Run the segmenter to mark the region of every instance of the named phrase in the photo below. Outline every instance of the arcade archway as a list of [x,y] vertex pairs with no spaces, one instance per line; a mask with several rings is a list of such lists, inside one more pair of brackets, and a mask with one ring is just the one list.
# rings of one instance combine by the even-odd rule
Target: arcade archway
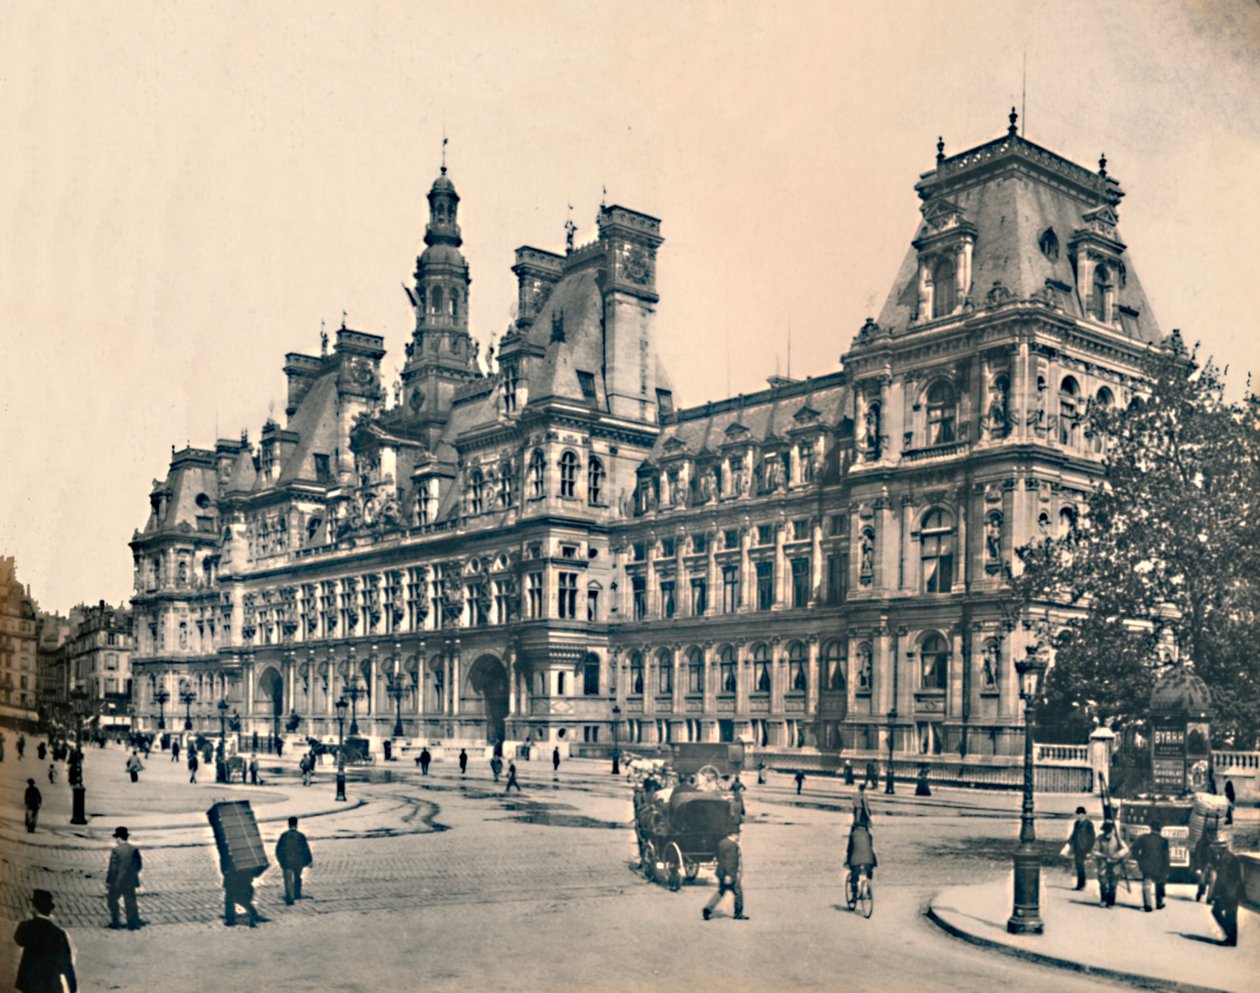
[[485,720],[485,736],[487,740],[501,742],[505,737],[505,727],[509,706],[509,692],[507,671],[502,661],[492,655],[482,655],[468,671],[464,704],[461,708],[464,714],[480,714]]

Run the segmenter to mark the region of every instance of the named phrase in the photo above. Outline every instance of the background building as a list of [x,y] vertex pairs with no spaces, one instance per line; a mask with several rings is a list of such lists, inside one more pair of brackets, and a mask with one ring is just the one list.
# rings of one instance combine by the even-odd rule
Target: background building
[[469,272],[461,252],[460,199],[444,168],[429,193],[429,220],[410,295],[417,315],[400,382],[382,383],[383,338],[344,327],[314,355],[288,354],[286,424],[268,421],[256,446],[247,437],[174,453],[166,479],[153,485],[149,522],[134,535],[137,712],[152,727],[159,689],[214,728],[221,699],[261,734],[290,723],[312,734],[335,733],[334,701],[346,694],[365,734],[493,739],[607,743],[614,723],[629,742],[747,739],[762,747],[959,755],[1014,755],[1023,745],[1014,656],[1056,629],[1052,610],[1019,624],[1003,591],[1014,548],[1069,521],[1099,468],[1099,448],[1080,428],[1087,403],[1130,403],[1144,353],[1163,341],[1116,226],[1122,191],[1104,165],[1091,172],[1019,136],[1013,120],[1005,136],[937,162],[917,183],[922,216],[879,319],[867,318],[834,372],[801,380],[774,377],[766,391],[681,410],[656,355],[658,219],[620,206],[601,206],[598,239],[558,254],[526,246],[517,251],[518,316],[486,363],[467,328]]
[[36,605],[28,589],[18,581],[14,557],[0,557],[0,717],[7,722],[23,722],[35,720],[36,714],[37,651]]

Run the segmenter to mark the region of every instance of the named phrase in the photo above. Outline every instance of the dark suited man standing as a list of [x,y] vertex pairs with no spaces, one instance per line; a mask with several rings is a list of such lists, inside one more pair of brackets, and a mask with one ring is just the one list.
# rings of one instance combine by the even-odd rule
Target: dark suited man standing
[[38,815],[42,802],[42,795],[37,787],[33,778],[28,778],[24,796],[25,810],[25,826],[28,833],[35,833]]
[[107,897],[111,918],[110,929],[119,929],[123,927],[120,919],[118,903],[121,897],[125,907],[127,921],[126,926],[129,930],[139,929],[144,923],[139,917],[136,894],[143,863],[139,849],[129,843],[129,830],[123,825],[114,831],[115,845],[110,857],[107,874]]
[[[1132,847],[1133,855],[1142,873],[1142,887],[1144,911],[1150,912],[1154,909],[1164,909],[1165,889],[1170,870],[1170,854],[1168,840],[1162,836],[1160,825],[1153,825],[1150,831],[1138,837]],[[1152,889],[1156,906],[1152,909]]]
[[288,828],[278,839],[275,851],[277,862],[282,868],[285,891],[285,904],[290,905],[302,898],[301,889],[301,879],[302,871],[313,863],[313,859],[306,836],[297,829],[298,817],[289,817]]
[[18,993],[63,993],[67,989],[72,993],[77,993],[77,982],[69,940],[66,932],[49,919],[55,907],[52,894],[45,890],[35,889],[32,898],[33,917],[18,924],[13,940],[23,949],[15,984]]
[[1087,815],[1086,808],[1079,805],[1076,809],[1076,817],[1068,843],[1073,858],[1076,874],[1076,884],[1074,889],[1078,891],[1086,889],[1086,862],[1093,850],[1096,840],[1096,832],[1093,824]]

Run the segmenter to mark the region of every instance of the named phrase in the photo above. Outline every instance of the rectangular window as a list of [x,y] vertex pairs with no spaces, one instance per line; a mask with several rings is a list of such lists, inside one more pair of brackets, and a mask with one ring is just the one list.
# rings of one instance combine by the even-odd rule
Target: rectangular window
[[826,602],[830,606],[840,605],[843,589],[842,557],[836,553],[827,556],[826,563],[827,581]]
[[576,610],[578,574],[574,572],[559,572],[559,618],[564,619],[576,619],[577,615]]
[[792,608],[803,608],[807,606],[810,596],[810,558],[796,558],[791,561],[792,589]]
[[541,573],[534,572],[527,575],[527,595],[530,619],[543,619],[543,578]]
[[758,545],[769,545],[774,543],[773,525],[764,524],[757,527],[757,541]]
[[469,606],[469,614],[470,626],[474,627],[486,625],[489,621],[487,608],[489,601],[484,582],[474,582],[467,587],[467,598]]
[[662,556],[666,558],[673,558],[676,554],[676,547],[674,538],[665,538],[661,540],[662,550]]
[[660,583],[661,595],[661,615],[665,618],[673,618],[676,612],[675,589],[675,585],[673,581]]
[[658,664],[658,693],[662,695],[672,694],[673,690],[673,662],[663,661]]
[[508,582],[504,580],[497,580],[493,582],[495,622],[501,624],[510,622],[510,600],[508,590]]
[[792,522],[792,526],[793,540],[807,540],[810,536],[809,520],[805,519],[797,519]]
[[502,367],[502,383],[504,412],[509,415],[515,413],[517,408],[518,373],[515,364],[507,364]]
[[644,542],[636,542],[631,545],[633,561],[644,561],[646,555]]
[[724,549],[729,550],[739,549],[740,544],[740,534],[738,529],[728,529],[723,532],[723,537]]
[[646,579],[642,577],[633,577],[632,582],[633,606],[633,620],[644,620],[647,612],[646,587]]
[[723,602],[722,609],[724,613],[735,613],[741,605],[740,578],[740,568],[736,565],[727,565],[722,568],[723,586]]
[[774,604],[774,563],[770,561],[756,562],[756,574],[758,605],[758,610],[771,610]]
[[697,577],[691,579],[691,612],[693,616],[701,616],[707,611],[707,579]]
[[577,376],[579,384],[583,397],[588,400],[592,400],[596,399],[595,380],[593,373],[581,370],[577,370]]
[[667,390],[657,389],[658,408],[660,419],[665,419],[669,417],[673,414],[673,403],[672,392]]
[[596,662],[587,662],[584,667],[583,672],[583,693],[587,696],[596,696],[600,694],[599,681],[599,671],[600,665]]
[[706,534],[702,533],[696,533],[692,538],[692,554],[705,554],[708,550],[708,538]]
[[315,476],[317,481],[324,482],[330,480],[330,458],[328,454],[315,453],[313,457]]
[[688,692],[691,694],[699,694],[703,693],[703,680],[704,672],[703,663],[698,661],[693,660],[688,666]]
[[563,544],[560,546],[561,558],[566,559],[577,559],[578,547],[579,546],[571,544]]

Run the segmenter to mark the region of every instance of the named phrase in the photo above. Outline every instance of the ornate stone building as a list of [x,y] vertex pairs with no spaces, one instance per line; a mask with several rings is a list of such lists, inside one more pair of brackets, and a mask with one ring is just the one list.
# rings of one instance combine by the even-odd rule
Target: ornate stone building
[[601,206],[596,241],[558,254],[527,247],[517,250],[518,316],[485,368],[468,330],[469,269],[460,251],[459,198],[444,169],[428,194],[430,217],[411,295],[417,317],[400,383],[382,383],[383,338],[342,327],[319,355],[288,354],[286,425],[268,421],[256,446],[244,438],[175,453],[166,479],[154,485],[149,522],[135,536],[138,713],[154,715],[153,690],[191,691],[203,721],[223,698],[261,733],[288,723],[314,734],[335,732],[334,702],[346,692],[368,734],[447,737],[607,743],[616,712],[623,742],[746,739],[764,747],[874,750],[910,753],[1015,754],[1023,742],[1014,657],[1036,638],[1003,610],[1003,577],[1018,546],[1068,521],[1098,470],[1098,446],[1080,428],[1087,403],[1129,403],[1144,354],[1162,339],[1116,227],[1120,185],[1018,136],[1014,122],[1005,136],[936,163],[917,183],[922,217],[881,314],[862,325],[836,371],[798,381],[774,378],[766,391],[681,410],[656,354],[658,220],[620,206]]
[[18,579],[14,557],[4,556],[0,558],[0,720],[15,723],[34,721],[36,714],[37,652],[38,637],[36,604],[29,591]]

